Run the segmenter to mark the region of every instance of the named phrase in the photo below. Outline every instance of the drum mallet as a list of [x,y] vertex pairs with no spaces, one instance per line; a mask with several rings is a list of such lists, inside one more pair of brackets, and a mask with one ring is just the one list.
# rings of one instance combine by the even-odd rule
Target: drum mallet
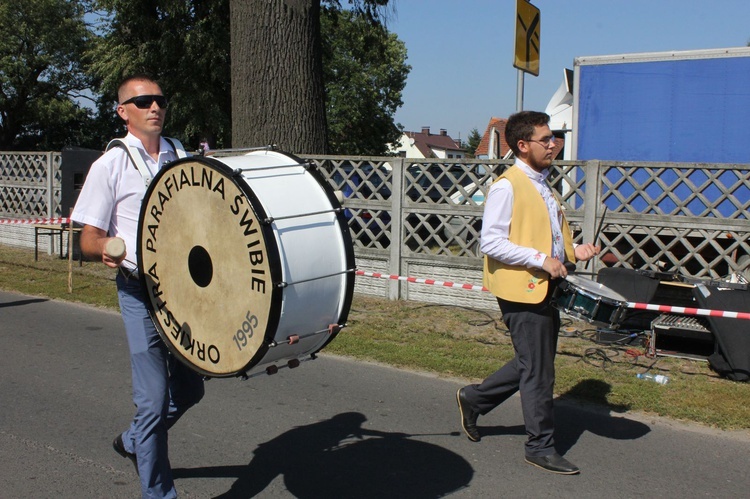
[[118,237],[114,237],[109,239],[105,245],[104,252],[110,257],[115,260],[122,258],[125,254],[126,250],[124,240]]
[[[593,244],[596,245],[600,237],[604,222],[604,220],[608,210],[608,206],[604,205],[604,209],[601,216],[599,223],[594,236]],[[585,263],[585,268],[588,268],[589,264],[590,264],[591,260],[590,260]]]

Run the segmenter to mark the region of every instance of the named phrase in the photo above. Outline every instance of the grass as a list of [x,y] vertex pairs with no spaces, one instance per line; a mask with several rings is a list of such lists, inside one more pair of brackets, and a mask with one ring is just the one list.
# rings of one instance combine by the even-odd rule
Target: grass
[[[647,357],[643,346],[608,345],[595,342],[595,330],[583,323],[565,320],[558,345],[556,393],[563,398],[599,405],[613,412],[638,411],[725,430],[750,430],[750,383],[738,383],[720,377],[710,370],[707,362],[670,357]],[[356,295],[349,316],[348,325],[327,348],[325,352],[446,376],[479,381],[513,356],[513,350],[499,310],[484,310],[407,301],[394,301],[363,295]],[[35,263],[32,250],[13,248],[0,245],[0,289],[55,299],[78,302],[114,310],[118,308],[114,282],[114,271],[94,262],[73,263],[72,292],[68,292],[68,261],[44,254]],[[635,374],[644,371],[666,374],[671,381],[664,385],[638,380]]]

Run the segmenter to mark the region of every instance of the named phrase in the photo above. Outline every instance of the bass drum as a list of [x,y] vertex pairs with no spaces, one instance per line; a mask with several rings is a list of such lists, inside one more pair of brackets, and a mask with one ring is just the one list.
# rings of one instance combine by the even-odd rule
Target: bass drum
[[[211,377],[243,376],[263,366],[283,361],[291,367],[323,348],[345,324],[354,290],[354,253],[348,226],[333,191],[311,166],[288,154],[270,150],[259,150],[240,156],[218,158],[192,157],[174,161],[162,169],[147,188],[140,214],[138,241],[138,267],[154,324],[171,352],[198,373]],[[279,366],[271,365],[266,368],[270,373]]]

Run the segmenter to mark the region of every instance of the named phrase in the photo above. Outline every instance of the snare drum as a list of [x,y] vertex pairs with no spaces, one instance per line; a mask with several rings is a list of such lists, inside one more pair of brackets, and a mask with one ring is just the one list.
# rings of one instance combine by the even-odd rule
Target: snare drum
[[553,292],[551,302],[554,307],[569,315],[594,324],[612,329],[617,329],[624,318],[627,301],[624,297],[600,283],[573,275],[569,275]]
[[294,368],[304,356],[315,354],[333,338],[346,321],[354,289],[354,253],[348,226],[332,190],[314,170],[297,158],[279,151],[259,150],[240,156],[218,158],[194,157],[177,160],[164,167],[149,184],[141,209],[138,238],[138,266],[154,324],[171,352],[196,371],[211,377],[243,376],[266,365],[282,361]]

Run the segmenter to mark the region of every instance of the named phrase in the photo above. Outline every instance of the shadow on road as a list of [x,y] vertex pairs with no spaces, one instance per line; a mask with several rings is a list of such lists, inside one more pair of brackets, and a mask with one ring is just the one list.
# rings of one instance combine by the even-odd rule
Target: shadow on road
[[607,401],[606,395],[611,391],[611,385],[601,380],[587,379],[580,382],[560,398],[564,400],[570,398],[590,401],[603,410],[588,410],[569,404],[555,404],[555,438],[557,451],[563,455],[575,445],[583,433],[590,432],[605,438],[620,440],[634,440],[644,436],[651,431],[648,425],[625,417],[617,416],[610,413],[623,413],[629,410],[629,406],[613,404]]
[[357,412],[346,412],[320,422],[294,428],[257,447],[252,460],[248,465],[173,469],[174,478],[219,477],[238,477],[230,490],[218,497],[227,498],[240,498],[253,497],[263,491],[277,476],[282,475],[287,489],[293,496],[303,498],[341,497],[376,498],[390,497],[431,498],[442,497],[468,485],[474,472],[470,464],[461,456],[437,445],[409,439],[415,435],[375,431],[361,428],[367,417]]
[[[580,382],[561,397],[555,404],[555,447],[559,454],[563,455],[571,449],[585,432],[590,432],[605,438],[624,440],[636,439],[644,436],[651,430],[645,424],[622,417],[612,415],[611,412],[620,413],[626,412],[630,407],[608,403],[605,396],[611,391],[611,387],[608,383],[598,380],[589,379]],[[524,436],[526,433],[524,425],[502,426],[482,426],[480,421],[480,432],[482,437],[511,435]],[[602,409],[591,409],[583,408],[574,402],[570,403],[566,399],[579,400],[583,399],[594,404]]]
[[0,303],[0,308],[20,306],[50,301],[48,299],[42,298],[37,298],[33,299],[27,299]]

